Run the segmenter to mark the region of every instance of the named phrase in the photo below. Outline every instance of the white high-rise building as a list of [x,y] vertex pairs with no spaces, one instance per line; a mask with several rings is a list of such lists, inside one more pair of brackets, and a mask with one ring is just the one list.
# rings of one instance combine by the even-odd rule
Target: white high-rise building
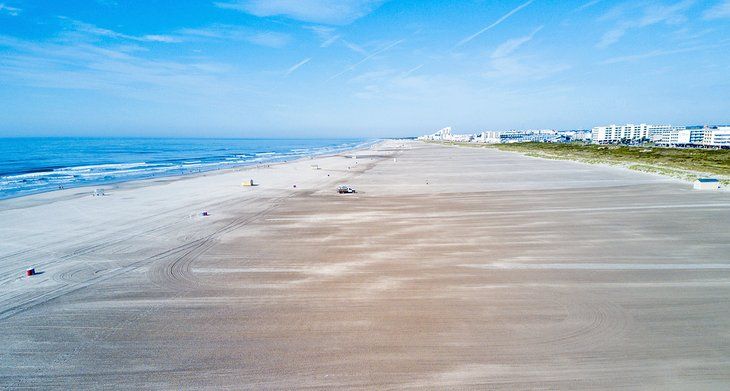
[[618,143],[626,141],[636,141],[644,139],[647,140],[651,139],[652,131],[662,131],[667,128],[672,128],[668,125],[652,125],[642,124],[636,125],[634,124],[620,125],[613,124],[608,126],[593,127],[591,134],[591,139],[594,144],[605,144]]
[[657,145],[664,146],[695,146],[703,144],[704,136],[707,129],[706,127],[698,126],[680,126],[676,127],[672,127],[671,130],[660,132],[653,134],[652,139]]
[[657,143],[668,143],[672,132],[676,130],[684,129],[684,127],[675,127],[668,125],[649,125],[650,139]]
[[705,129],[703,132],[702,144],[708,146],[726,148],[730,148],[730,126],[720,126],[716,128]]
[[451,140],[452,138],[451,132],[452,128],[450,127],[445,127],[430,135],[421,136],[417,139],[424,140],[447,141]]

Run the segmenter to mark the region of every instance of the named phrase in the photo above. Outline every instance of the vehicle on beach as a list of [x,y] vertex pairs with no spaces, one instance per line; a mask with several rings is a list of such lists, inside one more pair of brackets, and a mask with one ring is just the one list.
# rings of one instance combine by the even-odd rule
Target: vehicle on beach
[[340,194],[347,194],[356,193],[356,190],[346,185],[341,185],[337,188],[337,192]]

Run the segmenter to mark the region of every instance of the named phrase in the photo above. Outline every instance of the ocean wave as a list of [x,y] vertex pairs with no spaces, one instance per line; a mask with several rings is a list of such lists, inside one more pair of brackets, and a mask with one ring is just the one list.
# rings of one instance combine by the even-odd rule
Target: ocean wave
[[[0,198],[4,198],[35,193],[63,188],[113,183],[145,178],[187,174],[248,165],[292,160],[306,156],[329,154],[366,145],[374,141],[367,141],[332,143],[302,147],[284,146],[291,141],[282,140],[278,147],[275,141],[268,142],[276,147],[255,151],[235,151],[235,148],[215,148],[207,149],[200,147],[200,140],[189,146],[197,151],[187,153],[188,156],[174,156],[171,145],[158,146],[150,140],[150,148],[156,148],[157,154],[145,151],[145,161],[110,163],[68,165],[54,165],[50,164],[36,168],[30,167],[26,168],[18,167],[13,170],[3,169],[6,175],[0,175]],[[253,140],[247,148],[253,148],[261,142]],[[140,154],[128,152],[123,157]],[[218,151],[231,152],[222,156]],[[315,143],[318,141],[308,140],[302,142]],[[115,149],[115,153],[124,154],[123,150],[119,151]],[[115,158],[112,153],[104,158]],[[130,148],[129,151],[138,151],[139,148]],[[13,161],[9,159],[0,164]],[[233,140],[241,144],[246,142]],[[45,160],[49,160],[47,156],[42,156]],[[16,167],[15,162],[10,168]],[[58,151],[61,156],[63,151]]]

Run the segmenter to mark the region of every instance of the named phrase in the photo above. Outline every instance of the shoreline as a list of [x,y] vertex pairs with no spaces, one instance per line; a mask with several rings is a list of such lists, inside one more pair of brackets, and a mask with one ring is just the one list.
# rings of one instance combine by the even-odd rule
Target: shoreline
[[3,205],[9,201],[31,199],[36,197],[41,201],[52,202],[56,201],[53,196],[57,195],[59,199],[70,199],[90,194],[97,188],[108,190],[121,190],[171,182],[192,178],[224,174],[255,169],[265,166],[275,166],[303,161],[335,156],[369,149],[383,142],[383,138],[369,141],[351,148],[332,153],[326,153],[315,155],[303,156],[292,160],[274,161],[267,163],[260,163],[242,164],[238,166],[214,169],[206,171],[175,174],[115,181],[85,184],[77,186],[64,187],[63,189],[52,189],[4,198],[0,198],[0,211],[5,209]]

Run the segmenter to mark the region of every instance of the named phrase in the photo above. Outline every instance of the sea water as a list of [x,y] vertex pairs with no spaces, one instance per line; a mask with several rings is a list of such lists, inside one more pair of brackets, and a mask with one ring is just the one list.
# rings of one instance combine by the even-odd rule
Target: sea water
[[304,157],[335,153],[369,144],[375,140],[355,139],[203,139],[181,138],[0,138],[0,199],[78,186],[103,184],[156,177],[188,174],[240,166],[286,161]]

